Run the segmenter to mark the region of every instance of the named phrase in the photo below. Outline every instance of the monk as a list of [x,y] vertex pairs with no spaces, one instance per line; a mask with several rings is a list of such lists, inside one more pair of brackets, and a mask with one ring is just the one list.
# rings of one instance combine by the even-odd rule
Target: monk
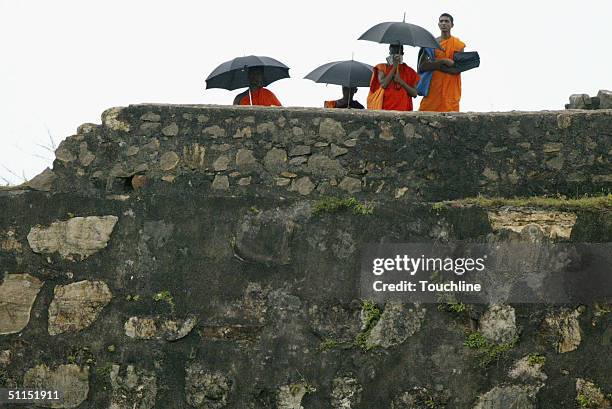
[[349,107],[348,101],[350,100],[350,108],[357,109],[364,109],[364,106],[357,101],[354,100],[354,95],[357,91],[357,87],[350,87],[342,86],[343,97],[338,100],[324,101],[324,108],[345,108]]
[[249,105],[272,106],[281,106],[281,103],[273,93],[267,89],[263,87],[263,67],[249,67],[248,69],[249,89],[237,95],[233,101],[233,105]]
[[389,56],[386,63],[376,65],[373,71],[372,78],[370,85],[370,93],[376,92],[380,87],[384,88],[383,101],[382,110],[410,111],[414,110],[412,99],[417,96],[416,85],[419,79],[418,74],[411,68],[407,64],[403,63],[403,45],[391,44],[389,48]]
[[465,45],[461,40],[451,35],[451,30],[454,26],[454,19],[449,13],[443,13],[439,18],[438,26],[441,32],[441,36],[437,38],[443,50],[435,49],[435,59],[430,59],[424,51],[420,55],[418,68],[419,72],[428,71],[433,71],[428,94],[421,101],[419,111],[429,111],[444,112],[459,111],[459,106],[461,95],[461,77],[459,71],[454,67],[454,62],[453,57],[455,52],[463,52]]

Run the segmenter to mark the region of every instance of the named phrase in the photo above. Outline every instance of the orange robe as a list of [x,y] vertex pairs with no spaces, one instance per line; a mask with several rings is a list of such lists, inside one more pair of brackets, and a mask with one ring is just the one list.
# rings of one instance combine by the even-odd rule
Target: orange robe
[[336,100],[331,100],[333,101],[324,101],[324,108],[336,108],[337,102]]
[[248,105],[271,106],[281,106],[281,104],[277,98],[272,92],[267,89],[263,87],[251,92],[251,98],[252,104],[249,100],[249,95],[248,93],[240,100],[239,105]]
[[[461,78],[460,74],[449,74],[436,70],[433,72],[428,95],[421,100],[419,111],[431,111],[442,112],[459,111],[459,104],[461,96]],[[462,41],[455,37],[451,37],[439,42],[444,50],[435,49],[435,59],[447,58],[452,60],[455,52],[462,51],[465,45]]]
[[[400,84],[392,80],[384,91],[383,104],[382,110],[413,111],[413,106],[412,98]],[[404,63],[399,66],[400,76],[404,82],[415,88],[419,80],[419,76],[414,70]],[[383,72],[385,76],[393,67],[383,63],[377,65],[373,71],[370,87],[370,92],[372,93],[379,89],[380,85],[378,74],[379,71]]]

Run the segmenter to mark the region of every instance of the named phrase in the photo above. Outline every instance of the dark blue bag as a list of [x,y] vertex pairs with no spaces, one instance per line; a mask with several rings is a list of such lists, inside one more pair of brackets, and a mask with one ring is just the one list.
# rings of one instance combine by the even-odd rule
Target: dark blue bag
[[[427,96],[428,94],[431,81],[433,73],[433,71],[420,71],[417,73],[421,76],[417,85],[417,94],[421,96]],[[435,60],[435,53],[433,48],[422,48],[419,53],[419,61],[423,51],[428,56],[430,60]],[[417,65],[418,68],[418,62]]]

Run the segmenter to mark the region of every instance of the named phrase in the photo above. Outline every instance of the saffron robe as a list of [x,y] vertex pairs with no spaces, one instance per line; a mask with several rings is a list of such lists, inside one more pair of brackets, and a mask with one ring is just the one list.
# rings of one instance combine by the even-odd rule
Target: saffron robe
[[240,101],[239,105],[248,105],[271,106],[281,106],[281,104],[277,98],[272,92],[267,89],[263,87],[251,92],[251,99],[252,103],[250,103],[249,98],[248,92]]
[[[383,104],[382,110],[412,111],[413,107],[412,98],[400,84],[392,80],[384,91]],[[416,88],[419,79],[419,75],[414,70],[404,63],[398,65],[400,76],[403,81],[409,85]],[[378,71],[383,72],[385,77],[393,67],[386,64],[379,64],[374,67],[370,87],[370,93],[376,92],[380,87],[380,83],[378,77]]]
[[[461,96],[461,78],[460,74],[450,74],[435,70],[432,75],[428,95],[421,100],[419,111],[429,111],[444,112],[459,111],[459,104]],[[465,45],[462,41],[452,35],[449,39],[439,41],[444,51],[435,48],[435,59],[444,58],[453,59],[455,53],[463,50]]]

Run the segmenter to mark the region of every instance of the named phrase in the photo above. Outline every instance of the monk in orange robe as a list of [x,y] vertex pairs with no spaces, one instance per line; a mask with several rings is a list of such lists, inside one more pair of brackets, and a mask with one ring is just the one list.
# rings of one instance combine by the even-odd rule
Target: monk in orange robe
[[415,71],[403,62],[403,45],[392,44],[389,48],[390,55],[387,59],[387,63],[380,64],[376,65],[373,71],[370,87],[370,93],[374,93],[381,87],[385,89],[383,96],[383,110],[412,111],[413,107],[412,98],[417,96],[416,84],[418,83],[419,77]]
[[358,101],[354,100],[354,95],[357,91],[357,87],[350,87],[342,86],[343,97],[341,99],[337,100],[324,101],[324,108],[349,108],[349,100],[350,102],[350,108],[357,109],[364,109],[363,105],[361,105]]
[[243,92],[237,95],[234,100],[233,105],[248,105],[271,106],[281,106],[280,102],[272,92],[262,86],[263,80],[263,69],[260,67],[250,67],[248,71],[248,76],[250,85],[249,90]]
[[454,67],[454,53],[463,51],[465,47],[464,43],[456,37],[451,36],[451,30],[454,25],[453,17],[449,14],[445,13],[440,16],[438,25],[441,31],[441,36],[436,38],[444,50],[435,49],[435,60],[429,59],[424,51],[419,60],[419,72],[428,71],[433,71],[428,95],[421,100],[419,111],[429,111],[444,112],[459,111],[459,106],[461,95],[461,77],[459,71]]

